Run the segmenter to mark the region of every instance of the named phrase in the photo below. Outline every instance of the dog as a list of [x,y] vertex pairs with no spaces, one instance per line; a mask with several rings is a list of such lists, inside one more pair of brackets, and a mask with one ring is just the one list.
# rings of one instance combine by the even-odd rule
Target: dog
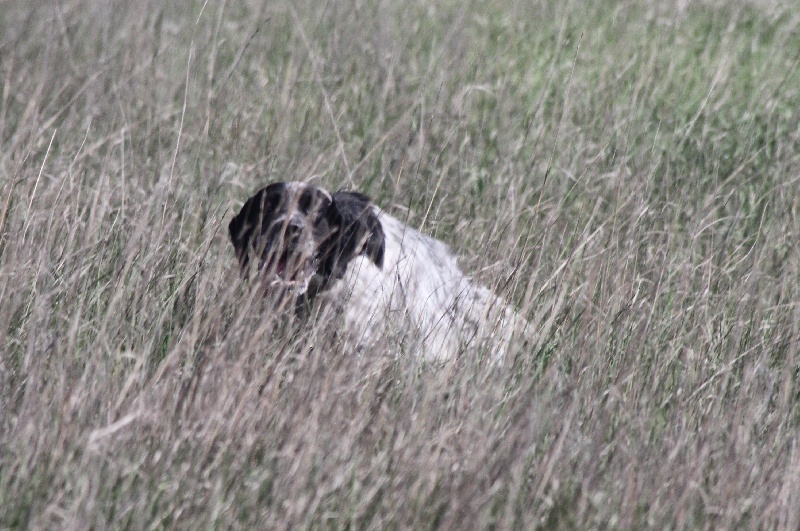
[[300,182],[274,182],[259,190],[247,200],[229,224],[229,233],[242,276],[247,280],[253,272],[265,291],[284,300],[293,300],[295,313],[307,316],[309,307],[317,303],[343,315],[347,339],[361,351],[401,329],[402,346],[430,360],[446,361],[471,347],[485,346],[494,360],[502,360],[516,332],[525,327],[526,321],[490,290],[474,283],[458,268],[456,257],[445,243],[425,235],[380,209],[365,194],[349,191],[328,192],[317,186]]

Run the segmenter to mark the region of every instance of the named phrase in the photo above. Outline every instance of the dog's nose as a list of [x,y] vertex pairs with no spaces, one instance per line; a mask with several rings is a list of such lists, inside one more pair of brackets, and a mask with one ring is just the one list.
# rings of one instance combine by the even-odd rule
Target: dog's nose
[[303,229],[303,224],[295,220],[290,220],[286,225],[284,229],[284,233],[286,237],[292,237],[299,236]]
[[287,217],[281,217],[271,222],[269,229],[270,232],[277,233],[282,233],[286,235],[289,235],[301,232],[304,226],[303,220],[300,218],[295,216]]

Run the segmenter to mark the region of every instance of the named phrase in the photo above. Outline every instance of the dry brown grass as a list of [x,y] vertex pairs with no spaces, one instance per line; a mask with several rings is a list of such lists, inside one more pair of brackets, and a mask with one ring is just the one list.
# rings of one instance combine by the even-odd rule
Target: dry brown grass
[[[798,210],[800,155],[800,16],[780,3],[581,2],[287,2],[24,2],[3,2],[0,28],[0,528],[520,528],[759,527],[797,529],[800,524],[800,406]],[[355,188],[458,249],[465,269],[502,292],[536,324],[536,338],[503,367],[490,367],[474,352],[445,367],[422,365],[394,336],[373,353],[348,353],[325,326],[298,328],[249,294],[238,280],[224,226],[246,196],[267,181],[312,176],[323,186]]]

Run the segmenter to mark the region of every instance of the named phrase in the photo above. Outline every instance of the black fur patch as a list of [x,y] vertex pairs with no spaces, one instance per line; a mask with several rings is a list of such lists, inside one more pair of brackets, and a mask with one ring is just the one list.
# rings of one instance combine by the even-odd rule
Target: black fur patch
[[342,277],[350,261],[360,255],[365,255],[379,267],[383,267],[385,248],[385,238],[381,224],[374,212],[368,196],[354,192],[339,191],[333,194],[327,215],[330,227],[336,227],[337,231],[327,243],[322,254],[325,258],[322,264],[321,273],[328,278],[337,279]]
[[261,189],[245,202],[238,214],[229,223],[229,234],[243,274],[247,272],[250,258],[249,251],[258,239],[260,235],[266,232],[271,221],[275,216],[280,206],[286,187],[285,183],[277,182],[269,185]]

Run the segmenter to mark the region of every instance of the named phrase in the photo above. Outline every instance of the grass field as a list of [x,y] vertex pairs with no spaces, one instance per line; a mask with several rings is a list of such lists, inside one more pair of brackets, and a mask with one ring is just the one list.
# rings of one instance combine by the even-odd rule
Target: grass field
[[[0,528],[356,528],[799,528],[800,510],[800,12],[792,2],[744,1],[398,0],[145,2],[9,0],[0,14]],[[533,323],[535,338],[500,368],[471,351],[446,366],[426,365],[393,336],[372,353],[348,352],[324,326],[297,329],[249,293],[236,274],[226,223],[249,195],[268,181],[312,178],[321,186],[362,190],[389,211],[452,245],[464,270],[503,295]]]

